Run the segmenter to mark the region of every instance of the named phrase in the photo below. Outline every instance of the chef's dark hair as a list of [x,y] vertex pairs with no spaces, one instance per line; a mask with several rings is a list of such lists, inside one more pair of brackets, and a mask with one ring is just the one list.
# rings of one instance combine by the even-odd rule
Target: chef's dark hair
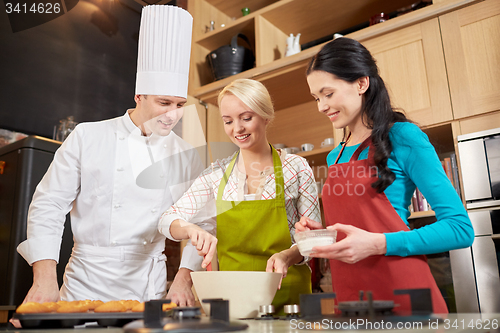
[[375,164],[378,169],[378,179],[371,185],[379,192],[383,192],[395,179],[395,175],[387,166],[388,159],[392,151],[392,147],[389,137],[389,131],[394,122],[404,122],[409,121],[404,114],[392,107],[387,89],[379,73],[375,60],[367,49],[359,42],[349,38],[342,37],[333,40],[324,46],[311,60],[307,68],[306,75],[310,74],[314,71],[323,71],[332,74],[337,78],[352,83],[363,77],[369,77],[369,86],[365,93],[361,110],[362,121],[368,128],[372,129],[372,144],[375,149],[374,156]]

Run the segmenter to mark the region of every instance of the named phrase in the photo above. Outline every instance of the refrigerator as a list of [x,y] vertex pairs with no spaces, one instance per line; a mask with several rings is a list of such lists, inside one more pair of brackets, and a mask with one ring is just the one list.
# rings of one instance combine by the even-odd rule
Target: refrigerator
[[[17,246],[26,239],[27,217],[29,205],[36,187],[44,175],[53,159],[55,151],[60,147],[60,142],[37,136],[29,136],[21,140],[0,148],[0,306],[16,306],[22,303],[33,282],[32,269],[16,250]],[[65,267],[69,259],[73,245],[73,238],[68,214],[66,219],[61,249],[60,260],[57,266],[57,271],[59,286],[62,286],[62,279]]]

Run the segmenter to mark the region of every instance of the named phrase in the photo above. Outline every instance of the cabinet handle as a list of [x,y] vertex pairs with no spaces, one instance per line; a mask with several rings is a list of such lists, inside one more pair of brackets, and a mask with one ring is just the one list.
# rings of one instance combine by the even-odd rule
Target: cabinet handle
[[4,170],[6,162],[4,161],[0,161],[0,174],[3,174],[4,172]]

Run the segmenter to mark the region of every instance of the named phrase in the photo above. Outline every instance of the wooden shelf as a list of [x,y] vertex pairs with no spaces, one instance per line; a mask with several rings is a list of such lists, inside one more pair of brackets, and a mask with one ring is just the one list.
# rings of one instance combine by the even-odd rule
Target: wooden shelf
[[313,1],[307,0],[282,0],[265,8],[265,10],[261,15],[276,27],[287,35],[291,33],[296,34],[301,32],[301,44],[306,43],[329,35],[333,36],[334,33],[357,25],[364,22],[368,22],[370,17],[378,13],[390,13],[395,11],[400,8],[408,6],[415,2],[414,0],[365,0],[361,1],[343,0],[317,0]]
[[326,158],[330,151],[334,149],[334,148],[333,144],[332,146],[322,147],[324,148],[315,149],[310,151],[302,152],[297,153],[297,155],[304,157],[309,163],[311,167],[315,166],[324,165],[326,164]]
[[250,9],[251,14],[276,2],[277,0],[223,0],[204,0],[228,16],[236,18],[242,17],[242,13],[241,9],[246,7]]
[[424,127],[422,130],[426,133],[429,138],[429,140],[436,150],[437,154],[441,154],[455,151],[454,141],[454,137],[452,129],[452,122],[448,122],[437,126]]
[[[252,45],[252,49],[255,49],[255,14],[250,14],[238,20],[236,20],[227,25],[223,28],[219,28],[200,36],[201,37],[194,41],[199,45],[205,48],[210,52],[224,45],[229,45],[232,37],[238,33],[242,33],[249,38],[250,42]],[[243,45],[248,48],[245,42],[241,41],[238,41],[238,45]]]
[[[344,0],[340,1],[323,0],[319,1],[295,0],[280,0],[246,16],[240,18],[220,29],[205,34],[194,40],[197,45],[205,49],[205,55],[210,51],[220,46],[228,44],[232,36],[239,32],[245,33],[258,49],[260,36],[256,35],[253,29],[257,18],[264,19],[284,34],[294,34],[301,33],[301,44],[355,25],[368,19],[373,12],[391,11],[414,2],[414,0],[396,1],[381,0],[351,1]],[[311,101],[309,91],[305,77],[305,70],[310,58],[316,54],[325,43],[305,50],[292,56],[279,58],[273,61],[251,69],[233,76],[197,87],[190,87],[190,95],[209,103],[216,105],[217,95],[220,90],[235,79],[250,78],[258,80],[265,84],[270,92],[277,110]],[[345,36],[361,41],[383,35],[469,5],[480,0],[447,0],[355,32]],[[196,62],[196,66],[201,67],[206,66],[203,58]],[[214,5],[223,4],[218,0],[211,0]],[[266,30],[261,33],[266,35]],[[317,15],[319,11],[323,15]],[[288,82],[294,84],[282,84]]]
[[[303,51],[295,55],[277,60],[272,63],[257,67],[221,80],[216,81],[195,89],[192,93],[193,96],[206,102],[216,105],[218,92],[234,80],[244,78],[250,78],[258,80],[264,83],[271,93],[276,110],[310,101],[312,100],[305,78],[305,68],[310,58],[320,50],[322,45],[317,46]],[[280,95],[274,93],[273,86],[280,90],[287,90],[286,94]],[[283,85],[283,82],[293,82],[293,85]],[[285,78],[293,81],[282,81]]]
[[424,211],[412,212],[409,218],[409,219],[413,219],[429,217],[435,216],[435,212],[431,210],[429,211]]

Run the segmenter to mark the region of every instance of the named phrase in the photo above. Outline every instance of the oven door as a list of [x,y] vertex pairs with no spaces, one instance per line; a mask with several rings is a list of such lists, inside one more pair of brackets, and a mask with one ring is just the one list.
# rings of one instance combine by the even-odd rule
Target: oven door
[[482,138],[474,140],[459,142],[458,145],[459,154],[465,200],[468,202],[480,200],[491,199],[492,197],[490,184],[490,180],[488,174],[488,168],[484,140]]
[[471,248],[450,251],[450,257],[452,269],[453,282],[455,289],[457,312],[461,313],[468,312],[496,313],[500,311],[500,279],[499,268],[500,248],[500,207],[493,209],[468,212],[475,231],[475,239]]
[[491,189],[492,196],[494,200],[500,200],[500,135],[489,137],[484,139],[484,142],[487,160]]

